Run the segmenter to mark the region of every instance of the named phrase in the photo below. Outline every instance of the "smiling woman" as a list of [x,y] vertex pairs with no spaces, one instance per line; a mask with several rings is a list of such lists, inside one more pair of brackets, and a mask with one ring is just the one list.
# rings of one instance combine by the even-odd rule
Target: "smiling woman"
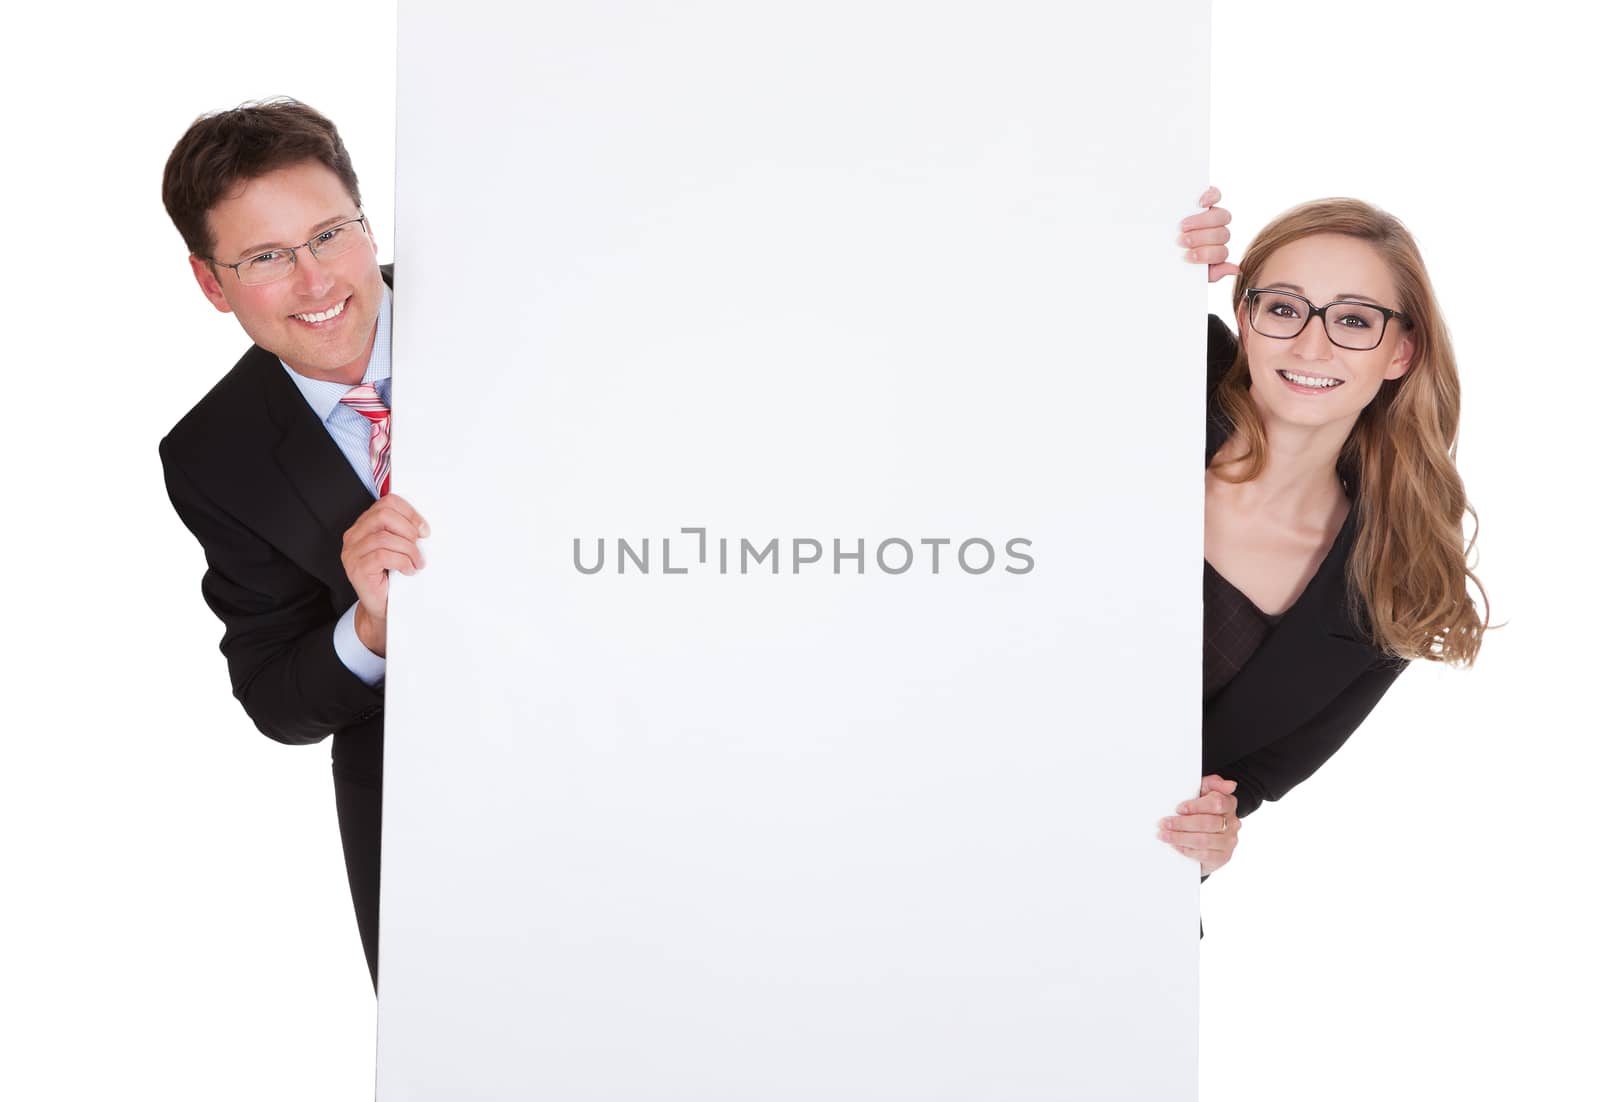
[[[1220,523],[1243,511],[1300,522],[1305,532],[1328,527],[1352,507],[1357,513],[1347,582],[1351,603],[1373,644],[1395,659],[1424,658],[1470,666],[1480,645],[1484,622],[1468,595],[1468,581],[1484,593],[1467,563],[1472,541],[1462,542],[1462,521],[1471,510],[1454,459],[1461,389],[1454,352],[1419,251],[1399,220],[1356,199],[1330,199],[1298,206],[1265,227],[1244,255],[1233,298],[1242,343],[1216,388],[1217,414],[1229,437],[1208,465],[1208,554],[1240,555],[1239,541],[1211,537],[1213,507]],[[1273,597],[1270,561],[1263,584]]]
[[1204,771],[1235,785],[1201,796],[1215,836],[1184,849],[1210,872],[1231,857],[1238,820],[1308,778],[1338,750],[1413,658],[1469,665],[1475,660],[1487,619],[1468,594],[1469,581],[1484,594],[1467,562],[1474,541],[1463,538],[1463,518],[1471,511],[1453,460],[1461,394],[1451,344],[1416,244],[1399,220],[1357,199],[1326,199],[1294,207],[1264,228],[1242,257],[1233,299],[1238,340],[1218,318],[1211,319],[1205,533]]

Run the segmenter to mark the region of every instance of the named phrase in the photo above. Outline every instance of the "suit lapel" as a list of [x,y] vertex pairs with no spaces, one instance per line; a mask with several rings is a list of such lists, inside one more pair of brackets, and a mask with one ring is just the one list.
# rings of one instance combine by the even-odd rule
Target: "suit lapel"
[[[319,419],[290,380],[276,356],[257,348],[269,415],[282,432],[273,455],[284,476],[324,530],[334,536],[333,547],[340,547],[344,531],[373,503],[373,498]],[[335,563],[333,586],[337,591],[348,584],[341,564]],[[393,288],[393,265],[379,267],[385,283]]]
[[278,370],[278,386],[269,388],[274,406],[273,414],[283,431],[275,452],[275,458],[285,476],[322,526],[339,537],[354,519],[373,503],[373,499],[331,437],[279,366],[274,363]]
[[[269,419],[280,434],[272,452],[279,473],[325,534],[325,538],[289,543],[319,548],[314,573],[339,594],[344,596],[349,584],[337,555],[345,531],[373,502],[372,497],[332,438],[272,354],[256,347],[252,367],[259,376]],[[322,548],[331,548],[331,554],[323,555]]]

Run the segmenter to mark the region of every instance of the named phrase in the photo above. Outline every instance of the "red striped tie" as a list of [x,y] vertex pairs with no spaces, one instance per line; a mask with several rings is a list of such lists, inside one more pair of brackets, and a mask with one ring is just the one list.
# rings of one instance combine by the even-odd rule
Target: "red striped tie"
[[341,403],[354,409],[368,419],[371,425],[369,449],[374,481],[380,498],[390,491],[390,411],[384,404],[375,387],[370,384],[362,384],[351,389],[340,399]]

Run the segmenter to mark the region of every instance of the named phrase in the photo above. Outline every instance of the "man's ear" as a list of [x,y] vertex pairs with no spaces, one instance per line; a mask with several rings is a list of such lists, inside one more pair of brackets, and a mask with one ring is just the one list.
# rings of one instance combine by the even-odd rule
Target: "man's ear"
[[195,278],[205,296],[219,312],[232,313],[231,305],[227,300],[223,292],[217,275],[207,260],[191,254],[188,259]]
[[1409,369],[1415,348],[1414,340],[1409,335],[1402,338],[1397,347],[1395,355],[1385,372],[1384,377],[1387,381],[1398,379],[1405,375]]

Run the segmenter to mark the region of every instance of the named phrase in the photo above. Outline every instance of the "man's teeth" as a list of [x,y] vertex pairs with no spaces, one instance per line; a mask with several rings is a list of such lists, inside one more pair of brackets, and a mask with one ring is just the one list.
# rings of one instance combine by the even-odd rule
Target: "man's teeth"
[[299,314],[293,315],[296,319],[313,323],[325,321],[335,317],[342,313],[345,304],[343,299],[325,312],[314,314]]
[[1281,371],[1282,376],[1299,385],[1317,388],[1326,388],[1338,385],[1343,381],[1338,379],[1304,376],[1286,371]]

